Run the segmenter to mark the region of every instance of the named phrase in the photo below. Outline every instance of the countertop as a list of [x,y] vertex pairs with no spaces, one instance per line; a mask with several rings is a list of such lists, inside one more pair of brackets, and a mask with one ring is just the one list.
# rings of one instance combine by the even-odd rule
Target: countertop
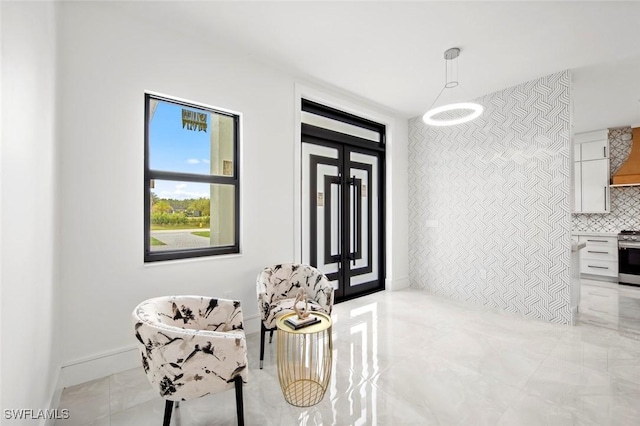
[[585,247],[586,247],[586,242],[572,242],[571,248],[572,250],[572,252],[576,252]]
[[617,237],[619,233],[615,233],[595,232],[577,231],[573,231],[572,234],[574,236],[590,236],[611,237]]

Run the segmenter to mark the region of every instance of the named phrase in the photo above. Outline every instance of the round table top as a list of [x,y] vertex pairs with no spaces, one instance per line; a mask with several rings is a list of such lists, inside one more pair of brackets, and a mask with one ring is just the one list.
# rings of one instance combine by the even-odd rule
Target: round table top
[[298,315],[294,312],[292,313],[288,313],[284,315],[277,319],[276,324],[278,329],[288,333],[299,334],[311,334],[320,332],[325,330],[331,327],[332,323],[330,316],[324,313],[318,312],[311,312],[310,315],[316,316],[320,318],[320,322],[304,327],[297,329],[297,330],[284,323],[286,319],[292,316]]

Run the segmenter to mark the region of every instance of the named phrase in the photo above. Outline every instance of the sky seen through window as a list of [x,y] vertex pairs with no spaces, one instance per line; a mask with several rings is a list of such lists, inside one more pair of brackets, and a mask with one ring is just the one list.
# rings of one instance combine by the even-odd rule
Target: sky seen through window
[[[211,112],[195,108],[190,108],[160,100],[149,125],[149,159],[150,169],[157,170],[210,175],[210,150]],[[151,190],[160,198],[186,199],[206,197],[210,197],[210,184],[155,180],[155,187]],[[196,131],[183,128],[182,121],[182,108],[206,114],[207,120],[207,131]]]

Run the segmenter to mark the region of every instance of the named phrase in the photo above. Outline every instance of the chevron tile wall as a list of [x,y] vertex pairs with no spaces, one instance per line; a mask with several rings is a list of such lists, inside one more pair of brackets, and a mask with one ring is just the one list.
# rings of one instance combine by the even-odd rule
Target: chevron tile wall
[[449,297],[500,308],[507,311],[558,323],[571,324],[570,299],[570,236],[571,230],[570,197],[570,105],[570,72],[564,71],[482,97],[478,101],[486,107],[480,119],[458,126],[439,128],[426,126],[419,117],[409,120],[409,197],[410,235],[409,250],[411,286]]
[[[622,230],[640,230],[640,187],[615,187],[610,189],[611,205],[610,214],[572,214],[573,231],[618,233]],[[627,158],[631,150],[632,140],[632,130],[630,126],[626,128],[614,129],[609,129],[610,159],[611,176],[617,172]]]

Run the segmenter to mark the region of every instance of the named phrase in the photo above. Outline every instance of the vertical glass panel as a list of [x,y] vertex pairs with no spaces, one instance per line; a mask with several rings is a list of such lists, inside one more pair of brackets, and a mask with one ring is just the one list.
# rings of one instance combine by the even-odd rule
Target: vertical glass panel
[[[377,251],[379,240],[378,232],[379,228],[379,183],[378,178],[378,157],[355,152],[351,152],[350,156],[351,166],[349,170],[349,176],[354,177],[358,183],[352,192],[351,205],[353,206],[351,220],[352,226],[350,236],[352,242],[350,249],[353,253],[359,252],[355,262],[350,262],[351,275],[350,286],[355,286],[379,279],[379,273],[378,256],[374,255]],[[360,191],[354,191],[358,184]],[[360,231],[356,232],[355,227]]]
[[195,174],[225,176],[235,176],[234,153],[234,118],[205,109],[187,106],[150,98],[150,104],[148,122],[149,130],[149,168],[155,170]]
[[371,239],[369,221],[373,211],[370,211],[369,183],[371,176],[367,170],[352,168],[351,173],[352,179],[355,178],[355,183],[352,187],[350,193],[351,198],[350,207],[350,220],[351,224],[350,231],[350,248],[352,255],[356,257],[355,264],[352,261],[352,269],[366,267],[370,265],[369,260],[369,247]]
[[[321,164],[317,164],[316,169],[316,191],[317,195],[316,206],[316,223],[317,223],[315,235],[317,258],[317,265],[331,265],[336,261],[331,257],[340,255],[339,241],[340,242],[339,228],[340,188],[338,180],[338,167],[333,165]],[[311,244],[313,244],[314,235],[312,230],[311,239]]]
[[339,282],[334,278],[339,269],[339,263],[328,258],[340,254],[338,227],[339,221],[339,186],[334,182],[338,174],[338,149],[303,143],[302,148],[302,218],[302,262],[313,265],[328,276],[336,289]]
[[151,184],[150,251],[155,252],[173,250],[229,246],[235,244],[235,189],[234,185],[208,184],[182,181],[153,180]]

